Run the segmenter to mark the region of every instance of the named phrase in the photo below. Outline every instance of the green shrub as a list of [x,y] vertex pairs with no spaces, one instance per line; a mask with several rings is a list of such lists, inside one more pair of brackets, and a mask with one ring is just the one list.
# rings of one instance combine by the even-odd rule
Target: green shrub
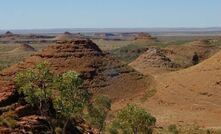
[[34,105],[38,105],[39,110],[42,112],[50,106],[47,106],[47,104],[44,108],[43,106],[48,103],[49,98],[51,98],[51,93],[53,88],[53,84],[54,76],[52,72],[50,72],[48,65],[46,62],[41,62],[43,63],[38,64],[35,68],[27,70],[23,72],[18,73],[15,80],[18,91],[20,94],[24,94],[26,102],[34,106]]
[[[65,121],[63,128],[63,133],[65,133],[66,125],[73,120],[80,120],[84,117],[85,111],[90,112],[86,114],[88,114],[92,125],[99,129],[101,132],[105,126],[105,121],[107,114],[111,107],[111,101],[108,97],[104,96],[97,96],[93,98],[93,95],[86,89],[82,88],[82,81],[79,76],[79,74],[73,71],[69,71],[61,75],[55,75],[49,70],[49,66],[46,62],[42,62],[32,69],[26,70],[28,71],[21,72],[16,75],[16,85],[19,93],[24,95],[25,101],[33,106],[37,106],[40,111],[42,116],[45,116],[48,120],[49,125],[50,123],[51,130],[53,127],[53,123],[50,119],[50,115],[48,113],[52,111],[49,111],[53,101],[53,108],[55,109],[58,116],[62,121]],[[52,94],[53,90],[55,94],[56,92],[56,97],[53,97]]]
[[70,71],[66,73],[65,73],[57,80],[56,85],[57,85],[56,88],[59,92],[59,96],[56,96],[53,101],[54,107],[57,111],[59,113],[64,117],[67,118],[75,118],[82,117],[82,114],[85,107],[88,103],[90,99],[91,95],[88,91],[88,90],[80,88],[81,83],[82,85],[82,81],[79,77],[79,74],[75,73],[77,72]]
[[129,104],[117,113],[117,118],[116,120],[119,124],[121,131],[126,134],[135,134],[139,133],[144,134],[152,134],[152,128],[155,126],[156,118],[154,117],[143,109],[135,105]]

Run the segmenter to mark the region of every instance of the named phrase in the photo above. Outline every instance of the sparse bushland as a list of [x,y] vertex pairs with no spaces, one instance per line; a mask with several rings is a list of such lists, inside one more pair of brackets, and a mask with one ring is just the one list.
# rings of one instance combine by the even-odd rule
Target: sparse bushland
[[[86,89],[82,88],[82,81],[77,73],[72,71],[67,72],[61,75],[56,75],[52,73],[49,69],[48,63],[44,62],[39,64],[34,68],[17,74],[16,78],[16,82],[17,88],[19,93],[24,96],[24,100],[29,104],[33,106],[38,108],[40,112],[40,115],[46,117],[49,124],[51,128],[51,132],[54,133],[55,132],[55,124],[58,129],[59,127],[57,124],[63,124],[62,134],[64,134],[70,125],[70,124],[74,124],[74,126],[78,126],[78,120],[85,120],[84,115],[88,114],[86,119],[90,119],[88,122],[93,126],[97,127],[101,132],[105,126],[105,122],[106,116],[109,111],[111,107],[111,101],[108,97],[104,96],[95,96]],[[53,117],[53,110],[55,110],[57,122],[62,122],[64,123],[54,123],[51,119],[55,117]],[[57,129],[56,130],[58,134],[61,131]]]
[[120,110],[117,114],[116,118],[113,122],[111,128],[109,129],[109,133],[114,134],[120,133],[127,134],[152,134],[153,130],[154,127],[156,122],[156,118],[151,115],[151,114],[147,112],[143,109],[138,107],[138,106],[132,104],[128,104],[127,106]]
[[[65,134],[68,128],[72,123],[75,127],[79,125],[78,123],[83,121],[89,124],[93,127],[97,129],[99,133],[103,133],[105,129],[106,125],[105,121],[108,114],[111,108],[111,100],[106,96],[95,96],[86,89],[82,88],[82,82],[83,82],[80,78],[78,73],[71,71],[65,73],[61,75],[56,75],[50,71],[48,63],[44,62],[39,64],[35,67],[26,71],[17,74],[16,79],[16,83],[19,93],[23,96],[25,101],[33,106],[38,108],[40,115],[45,117],[50,125],[51,133],[61,133]],[[123,133],[128,134],[135,134],[139,133],[148,134],[152,134],[153,128],[155,124],[156,120],[154,117],[143,109],[135,105],[130,104],[118,112],[116,118],[112,124],[112,128],[108,129],[111,134]],[[56,118],[53,117],[53,109],[55,112]]]

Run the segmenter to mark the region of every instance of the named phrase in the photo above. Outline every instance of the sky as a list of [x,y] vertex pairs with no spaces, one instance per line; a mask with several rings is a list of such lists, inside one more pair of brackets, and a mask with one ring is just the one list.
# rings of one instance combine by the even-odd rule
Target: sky
[[0,29],[39,29],[62,28],[143,28],[176,27],[221,27],[221,19],[220,15],[221,11],[221,0],[0,0]]

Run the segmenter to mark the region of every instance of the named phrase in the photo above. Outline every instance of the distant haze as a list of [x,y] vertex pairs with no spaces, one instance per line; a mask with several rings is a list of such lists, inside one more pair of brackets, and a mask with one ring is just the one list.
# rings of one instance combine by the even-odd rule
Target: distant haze
[[[66,32],[77,33],[89,34],[94,33],[126,33],[143,32],[147,32],[153,35],[160,36],[221,36],[221,27],[216,27],[212,28],[68,28],[64,29],[60,28],[54,29],[33,29],[25,30],[19,29],[21,30],[9,30],[12,32],[18,34],[28,34],[32,33],[37,34],[49,34],[54,35]],[[0,34],[2,34],[6,32],[8,30],[0,30]]]

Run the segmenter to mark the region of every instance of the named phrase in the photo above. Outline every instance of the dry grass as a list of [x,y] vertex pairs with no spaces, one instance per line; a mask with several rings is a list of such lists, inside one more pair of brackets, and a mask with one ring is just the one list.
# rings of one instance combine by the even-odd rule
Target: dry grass
[[93,40],[93,42],[95,42],[100,48],[101,49],[104,51],[117,49],[123,47],[124,47],[131,44],[132,41],[110,41],[104,40],[100,39],[102,40]]
[[[13,53],[9,51],[11,51],[20,45],[18,44],[0,44],[0,70],[1,70],[13,64],[15,64],[30,56],[33,52],[27,51],[28,52],[23,51],[25,52],[19,52]],[[47,44],[31,44],[32,48],[33,47],[37,50],[39,50],[48,46]]]

